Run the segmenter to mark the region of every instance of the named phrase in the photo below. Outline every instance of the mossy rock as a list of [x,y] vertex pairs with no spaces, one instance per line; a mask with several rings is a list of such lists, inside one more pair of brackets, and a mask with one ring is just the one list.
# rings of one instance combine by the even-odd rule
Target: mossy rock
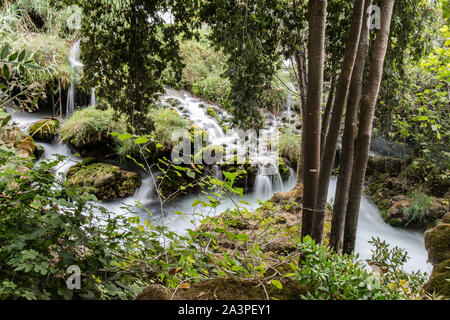
[[442,223],[446,224],[450,224],[450,212],[448,213],[447,213],[442,217],[441,222]]
[[173,107],[177,107],[177,106],[181,105],[181,101],[176,98],[170,97],[166,99],[166,101],[169,105]]
[[430,293],[436,292],[438,294],[444,295],[445,297],[450,298],[450,259],[440,262],[434,269],[431,275],[429,280],[425,286],[425,290]]
[[257,165],[254,164],[249,161],[246,161],[242,164],[228,163],[224,163],[220,165],[220,169],[223,171],[232,173],[237,172],[238,174],[234,182],[234,187],[243,188],[245,193],[249,192],[253,188],[256,178],[258,171]]
[[225,155],[225,149],[223,146],[213,145],[208,145],[202,149],[194,155],[194,163],[196,164],[200,164],[203,162],[208,165],[215,164],[213,163],[217,158],[218,162],[222,161],[222,160]]
[[53,140],[58,133],[59,127],[59,122],[58,120],[50,119],[44,119],[33,123],[29,129],[29,133],[34,139],[42,141],[49,141]]
[[205,145],[208,141],[209,137],[208,132],[197,125],[193,125],[189,128],[189,132],[191,137],[192,144],[193,143],[197,141],[202,141],[203,145]]
[[90,193],[94,194],[99,200],[105,201],[128,197],[134,194],[135,190],[141,186],[141,179],[138,173],[123,170],[117,166],[105,163],[101,163],[91,158],[88,158],[81,163],[71,167],[66,176],[68,185],[72,187],[87,187]]
[[289,178],[290,173],[286,164],[286,162],[283,157],[282,159],[280,156],[278,166],[280,174],[282,179],[285,180]]
[[442,261],[450,259],[450,224],[446,223],[440,223],[435,227],[426,231],[425,234],[425,246],[428,252],[428,259],[435,267]]
[[207,114],[212,117],[215,118],[217,117],[216,113],[214,109],[215,108],[209,107],[206,110]]
[[396,176],[400,174],[404,163],[402,159],[391,157],[381,157],[378,156],[374,157],[370,157],[367,165],[367,169],[366,174],[370,176],[376,173],[383,174],[387,173],[393,176]]

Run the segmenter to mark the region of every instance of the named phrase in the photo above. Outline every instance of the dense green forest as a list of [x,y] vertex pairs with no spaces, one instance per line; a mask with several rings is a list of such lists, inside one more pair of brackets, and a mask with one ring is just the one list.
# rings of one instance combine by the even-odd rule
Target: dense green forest
[[0,0],[0,300],[136,299],[141,300],[441,300],[450,298],[450,40],[448,0],[154,0]]

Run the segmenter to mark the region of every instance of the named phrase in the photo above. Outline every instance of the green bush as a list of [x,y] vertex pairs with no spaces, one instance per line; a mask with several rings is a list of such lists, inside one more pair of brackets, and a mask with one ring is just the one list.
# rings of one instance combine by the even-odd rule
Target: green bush
[[301,136],[294,134],[290,129],[286,129],[280,134],[279,143],[279,150],[280,156],[286,159],[290,162],[290,166],[295,169],[297,167],[297,163],[299,159],[300,151],[301,140]]
[[83,109],[75,111],[72,116],[63,123],[60,134],[62,141],[73,144],[76,147],[82,147],[88,145],[100,144],[106,140],[111,139],[110,134],[112,132],[125,132],[127,128],[125,122],[122,118],[118,119],[115,119],[114,114],[114,110],[110,109],[104,110],[99,110],[94,107],[88,107]]
[[296,279],[310,288],[305,298],[309,299],[338,300],[354,300],[358,299],[369,300],[413,299],[418,297],[426,278],[420,272],[409,274],[403,271],[402,266],[408,258],[405,252],[397,247],[390,249],[388,244],[377,239],[370,241],[375,247],[370,263],[379,268],[379,272],[367,270],[361,261],[352,256],[340,256],[327,247],[317,245],[307,236],[299,246],[304,258],[301,261],[299,266],[291,265],[295,272],[285,275]]

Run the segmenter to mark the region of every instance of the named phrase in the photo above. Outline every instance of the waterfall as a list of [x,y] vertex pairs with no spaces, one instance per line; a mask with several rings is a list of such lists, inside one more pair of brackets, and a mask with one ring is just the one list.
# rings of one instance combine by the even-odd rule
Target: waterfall
[[67,97],[66,108],[66,116],[68,117],[74,112],[75,104],[75,89],[76,89],[75,85],[78,81],[79,77],[79,72],[83,65],[80,60],[80,40],[77,40],[71,47],[69,51],[69,61],[72,72],[71,77],[71,82],[68,93]]
[[98,103],[96,101],[95,88],[91,88],[90,104],[88,105],[93,106],[94,106]]

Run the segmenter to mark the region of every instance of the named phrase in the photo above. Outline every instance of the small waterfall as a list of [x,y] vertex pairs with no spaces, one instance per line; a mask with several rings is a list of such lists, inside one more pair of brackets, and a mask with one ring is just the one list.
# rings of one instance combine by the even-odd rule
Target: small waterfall
[[265,200],[272,195],[273,191],[272,186],[272,181],[270,177],[271,176],[266,176],[259,174],[258,174],[255,181],[255,193],[257,198],[263,201]]
[[75,104],[75,94],[76,88],[75,84],[78,82],[79,76],[79,72],[83,65],[80,60],[80,40],[77,40],[72,46],[69,51],[69,60],[70,66],[72,70],[71,82],[68,93],[67,97],[66,108],[66,116],[68,117],[74,112]]
[[214,165],[213,168],[214,177],[218,180],[222,181],[223,179],[223,174],[219,166],[220,165]]
[[88,105],[93,106],[95,106],[97,104],[95,92],[95,88],[91,88],[90,104]]

